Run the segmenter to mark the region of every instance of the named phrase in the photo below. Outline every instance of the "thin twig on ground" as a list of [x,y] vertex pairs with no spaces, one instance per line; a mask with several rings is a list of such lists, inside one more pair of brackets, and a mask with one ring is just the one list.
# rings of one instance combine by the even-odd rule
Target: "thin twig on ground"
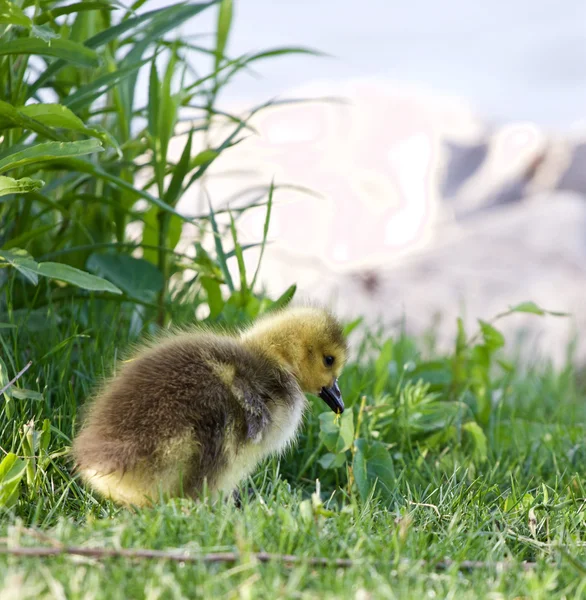
[[[243,555],[233,552],[201,554],[193,554],[183,551],[165,551],[146,549],[115,549],[68,546],[38,547],[0,547],[0,554],[24,557],[40,557],[83,556],[97,559],[120,558],[145,560],[165,560],[173,562],[206,563],[228,563],[237,562],[248,557],[263,563],[272,562],[279,562],[289,566],[300,564],[325,567],[348,568],[369,562],[344,558],[306,557],[259,552],[248,555]],[[495,562],[475,561],[460,561],[445,560],[434,563],[427,561],[406,561],[401,562],[406,565],[415,564],[438,571],[444,571],[452,568],[456,568],[461,571],[470,571],[482,569],[495,569],[502,570],[514,568],[529,571],[536,567],[538,563],[530,562],[500,561]]]

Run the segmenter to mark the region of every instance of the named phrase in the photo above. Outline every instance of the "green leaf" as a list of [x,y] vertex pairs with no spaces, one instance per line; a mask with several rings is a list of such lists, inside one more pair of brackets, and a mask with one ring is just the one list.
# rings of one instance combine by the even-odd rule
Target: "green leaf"
[[10,393],[13,398],[20,400],[24,400],[28,399],[38,401],[42,401],[44,398],[42,394],[36,391],[28,389],[12,387],[10,390]]
[[215,55],[215,69],[218,69],[225,52],[228,38],[230,32],[233,13],[233,4],[232,0],[222,0],[219,7],[217,27],[217,33]]
[[158,268],[149,261],[123,254],[93,254],[89,257],[86,267],[93,273],[109,280],[131,297],[148,302],[152,302],[163,287],[163,277]]
[[481,427],[475,421],[471,421],[462,425],[462,431],[464,435],[464,441],[471,445],[473,457],[480,462],[484,462],[488,458],[487,439]]
[[421,381],[431,385],[433,389],[444,388],[452,384],[453,376],[449,362],[444,360],[439,360],[435,361],[429,361],[418,364],[408,375],[408,379],[414,382]]
[[[120,65],[122,69],[139,61],[144,51],[153,42],[159,40],[166,31],[174,27],[187,18],[217,2],[217,0],[212,0],[209,4],[185,6],[183,2],[167,7],[153,10],[122,21],[116,25],[102,31],[85,41],[85,47],[92,49],[100,48],[113,40],[119,41],[124,33],[133,29],[138,30],[142,24],[144,34],[142,40],[134,46],[136,51],[131,50]],[[39,78],[29,87],[29,96],[33,95],[56,73],[65,66],[66,62],[62,60],[58,60],[47,68]],[[132,90],[136,84],[136,76],[134,73],[128,85]],[[162,23],[166,28],[162,29],[153,27],[155,22]]]
[[17,38],[0,44],[0,56],[11,55],[36,55],[53,57],[85,67],[98,67],[100,64],[99,56],[95,51],[81,44],[70,40],[54,39],[48,42],[37,38]]
[[3,154],[0,160],[0,173],[7,170],[21,167],[28,164],[57,160],[67,157],[79,156],[103,151],[101,143],[97,140],[93,139],[70,142],[49,142],[30,146],[22,150],[17,150],[7,154]]
[[273,203],[274,187],[274,181],[272,179],[268,194],[267,207],[263,230],[263,236],[257,267],[249,289],[253,290],[259,274],[268,235],[271,213]]
[[330,411],[322,413],[319,417],[320,425],[320,436],[326,447],[329,451],[337,454],[346,451],[351,447],[354,436],[353,410],[346,410],[343,414],[337,415]]
[[279,298],[273,302],[267,302],[267,307],[262,311],[267,313],[280,310],[286,307],[290,303],[294,296],[296,292],[296,284],[292,284],[289,288],[288,287]]
[[209,163],[219,156],[219,152],[215,150],[211,149],[207,149],[198,153],[191,161],[190,165],[190,169],[200,166],[204,164]]
[[472,419],[472,414],[469,406],[463,402],[453,401],[432,401],[415,406],[409,414],[407,420],[407,425],[413,433],[418,433],[423,432],[427,433],[445,428],[455,423],[460,423]]
[[41,26],[33,25],[30,30],[31,35],[42,40],[46,42],[50,42],[52,40],[60,38],[60,35],[51,30],[48,26]]
[[117,69],[115,72],[104,74],[81,86],[73,93],[63,100],[64,104],[69,108],[78,110],[89,105],[95,100],[112,88],[153,59],[153,56],[149,58]]
[[528,302],[523,302],[512,307],[509,310],[510,313],[525,313],[534,314],[542,316],[547,314],[554,316],[568,316],[568,313],[553,311],[546,310],[540,307],[532,301],[526,301]]
[[344,337],[348,337],[363,321],[365,317],[358,317],[358,318],[344,325],[343,331]]
[[0,24],[7,25],[13,25],[23,27],[29,29],[33,26],[33,22],[31,20],[14,2],[6,0],[0,0]]
[[224,302],[222,296],[219,282],[215,279],[209,278],[211,277],[201,276],[200,281],[207,294],[207,300],[210,311],[210,319],[216,319],[221,314],[224,307]]
[[172,179],[166,191],[163,200],[169,205],[175,207],[180,197],[182,184],[190,168],[190,162],[192,145],[193,129],[189,131],[188,137],[179,161],[173,171]]
[[0,506],[8,509],[14,506],[18,500],[20,483],[24,476],[26,471],[26,463],[23,459],[19,458],[13,453],[8,453],[0,463]]
[[88,161],[82,159],[72,158],[63,159],[63,164],[71,169],[75,169],[81,172],[87,173],[104,180],[112,184],[119,189],[124,190],[136,195],[137,199],[142,198],[157,206],[163,210],[180,218],[182,221],[191,222],[190,218],[184,216],[155,196],[143,190],[136,188],[131,184],[121,178],[111,174]]
[[[4,405],[4,410],[7,418],[10,420],[13,418],[14,408],[14,403],[7,389],[3,393],[4,398],[5,402]],[[8,375],[8,371],[4,362],[0,357],[0,389],[4,389],[5,387],[11,379]]]
[[[150,70],[149,79],[148,114],[148,130],[150,135],[154,141],[158,140],[160,93],[160,82],[157,69],[156,61],[153,57]],[[155,146],[154,151],[158,150]]]
[[359,439],[354,442],[355,450],[353,465],[353,474],[361,497],[363,501],[367,500],[371,492],[380,493],[383,500],[387,501],[391,499],[395,481],[395,474],[392,459],[386,447],[381,442]]
[[479,319],[478,321],[480,326],[484,341],[489,350],[493,351],[503,347],[505,344],[505,339],[503,335],[495,328],[490,324],[484,321]]
[[36,25],[41,25],[49,21],[54,22],[57,17],[85,11],[96,10],[114,10],[114,5],[110,2],[106,0],[98,1],[100,0],[83,0],[85,1],[59,7],[57,6],[52,6],[50,10],[44,11],[35,18],[34,21]]
[[379,355],[375,363],[375,374],[376,378],[373,393],[375,397],[379,397],[383,392],[386,386],[390,376],[390,371],[389,367],[393,359],[394,353],[394,345],[392,339],[389,339],[384,342]]
[[19,179],[18,180],[7,176],[0,176],[0,197],[11,194],[28,193],[39,189],[44,186],[44,181],[36,179],[32,179],[27,177]]
[[238,240],[235,222],[231,211],[229,211],[230,223],[230,228],[234,245],[234,250],[237,260],[240,277],[240,290],[243,304],[246,304],[248,297],[248,286],[247,282],[246,269],[243,256],[242,248]]
[[68,107],[58,104],[54,104],[38,103],[17,108],[19,112],[49,127],[57,128],[61,128],[82,133],[99,139],[104,142],[108,141],[107,137],[98,129],[86,126],[83,121],[72,112]]
[[173,48],[160,89],[158,117],[158,142],[160,146],[160,160],[166,163],[169,142],[174,134],[177,120],[179,103],[179,96],[172,93],[172,80],[175,70],[175,66],[177,62],[177,53]]
[[222,240],[216,220],[215,215],[211,201],[208,196],[209,213],[209,217],[212,228],[218,263],[222,271],[226,284],[232,294],[235,290],[233,282],[227,263],[226,254],[223,247]]
[[64,141],[63,136],[49,127],[27,115],[9,103],[0,100],[0,130],[5,130],[18,127],[35,132],[49,139],[54,140]]
[[51,262],[38,263],[38,274],[42,275],[49,278],[65,282],[87,290],[108,292],[116,294],[121,294],[121,290],[107,280],[95,276],[66,264]]
[[457,322],[456,352],[455,353],[457,357],[461,356],[465,350],[467,346],[467,339],[463,319],[458,317]]
[[8,266],[11,266],[16,269],[26,277],[32,284],[37,285],[38,281],[38,265],[30,255],[29,253],[22,249],[18,248],[14,248],[11,250],[0,250],[0,268]]
[[51,438],[51,421],[48,419],[44,419],[41,431],[40,442],[40,449],[46,452],[49,446]]
[[327,453],[320,458],[318,462],[325,469],[334,469],[342,467],[346,462],[346,456],[345,452],[337,454]]

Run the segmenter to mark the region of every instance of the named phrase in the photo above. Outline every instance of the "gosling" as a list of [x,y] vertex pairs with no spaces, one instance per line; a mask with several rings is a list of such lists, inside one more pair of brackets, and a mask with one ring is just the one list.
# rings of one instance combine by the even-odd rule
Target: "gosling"
[[331,313],[323,309],[303,307],[283,310],[260,319],[254,326],[237,334],[219,335],[203,331],[176,334],[141,348],[103,388],[89,407],[86,418],[72,448],[73,458],[83,480],[98,493],[122,505],[146,506],[161,497],[187,496],[197,498],[205,488],[216,498],[222,493],[234,493],[239,482],[250,474],[261,460],[268,456],[281,453],[295,440],[307,402],[305,392],[316,394],[336,413],[343,413],[344,404],[337,380],[346,360],[347,346],[340,323]]

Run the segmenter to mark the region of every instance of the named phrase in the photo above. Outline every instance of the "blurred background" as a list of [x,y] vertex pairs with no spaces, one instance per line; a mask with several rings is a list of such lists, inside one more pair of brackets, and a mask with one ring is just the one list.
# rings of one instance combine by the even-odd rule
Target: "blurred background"
[[[531,336],[530,359],[542,353],[562,361],[569,342],[586,321],[583,305],[586,257],[586,120],[586,4],[576,1],[497,1],[489,3],[367,0],[359,6],[350,0],[284,3],[265,0],[237,2],[227,52],[233,55],[280,46],[301,45],[323,52],[328,56],[294,55],[255,64],[255,71],[241,72],[219,97],[219,107],[235,115],[270,98],[315,98],[314,102],[287,104],[262,112],[250,121],[256,132],[215,161],[198,191],[184,197],[179,207],[188,214],[201,214],[208,194],[217,208],[249,202],[273,179],[278,187],[260,280],[270,293],[279,293],[292,281],[297,281],[300,297],[328,302],[347,316],[366,314],[367,319],[421,333],[433,326],[440,346],[453,343],[455,316],[487,319],[515,303],[531,300],[550,309],[573,313],[566,319],[515,318],[503,325],[508,334]],[[245,212],[241,225],[246,242],[262,239],[265,208]],[[196,39],[215,29],[212,12],[180,32]],[[251,265],[259,258],[254,249],[246,253]],[[177,142],[175,153],[177,159],[185,142]]]

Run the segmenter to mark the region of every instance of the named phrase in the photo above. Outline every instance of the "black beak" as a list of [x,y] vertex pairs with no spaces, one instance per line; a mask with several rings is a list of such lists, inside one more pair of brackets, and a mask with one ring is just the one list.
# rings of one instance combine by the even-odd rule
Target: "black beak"
[[322,387],[319,396],[336,414],[341,414],[344,410],[344,405],[341,392],[336,379],[331,387]]

